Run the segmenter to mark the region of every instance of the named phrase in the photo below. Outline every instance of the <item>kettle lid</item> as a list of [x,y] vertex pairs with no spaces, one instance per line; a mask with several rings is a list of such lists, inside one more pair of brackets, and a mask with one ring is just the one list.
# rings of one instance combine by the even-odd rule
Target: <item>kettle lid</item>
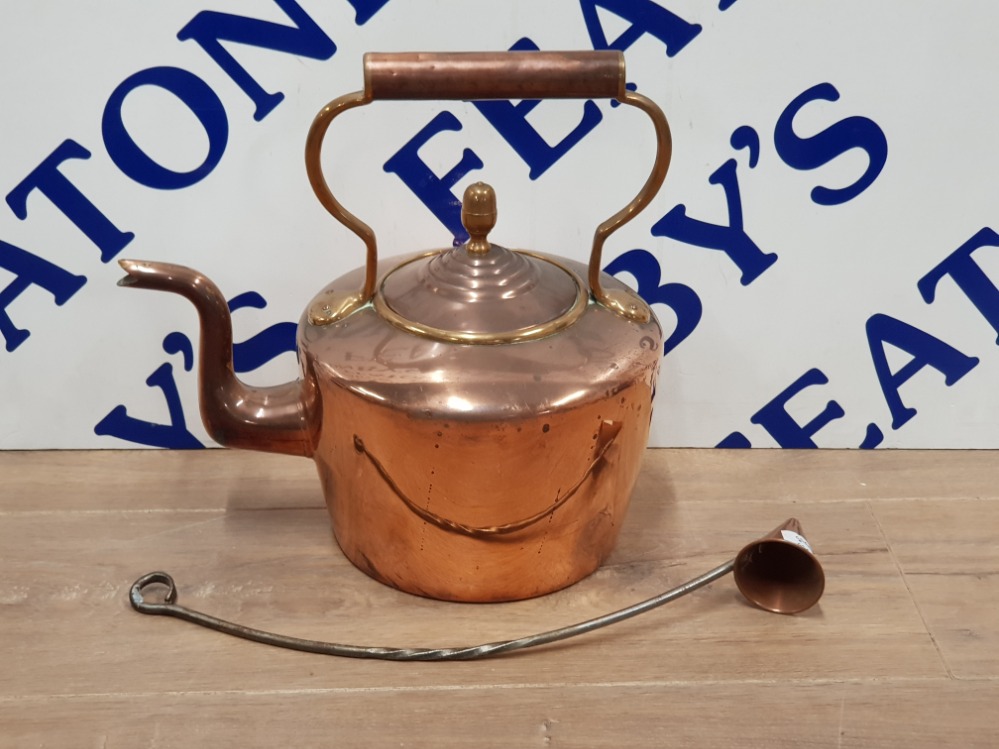
[[382,279],[374,299],[375,307],[385,319],[411,332],[444,341],[480,344],[510,343],[544,337],[570,325],[582,315],[588,302],[588,292],[577,274],[554,259],[522,251],[512,251],[488,241],[487,234],[495,224],[497,214],[494,189],[481,181],[466,188],[462,206],[462,221],[470,236],[466,243],[451,249],[419,256],[396,267]]

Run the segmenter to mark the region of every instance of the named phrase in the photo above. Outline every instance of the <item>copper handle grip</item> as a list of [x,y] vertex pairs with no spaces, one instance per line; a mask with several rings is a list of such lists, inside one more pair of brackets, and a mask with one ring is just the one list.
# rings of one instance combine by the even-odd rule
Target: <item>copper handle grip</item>
[[537,52],[531,51],[436,53],[369,53],[364,56],[365,91],[370,98],[388,100],[455,100],[577,98],[621,98],[625,92],[625,67],[623,53],[613,50],[603,51]]

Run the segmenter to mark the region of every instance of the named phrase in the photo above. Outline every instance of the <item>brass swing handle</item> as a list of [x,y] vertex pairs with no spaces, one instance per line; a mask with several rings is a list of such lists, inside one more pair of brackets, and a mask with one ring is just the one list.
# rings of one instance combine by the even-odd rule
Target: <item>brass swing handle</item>
[[373,229],[344,208],[331,192],[323,174],[320,157],[323,139],[333,119],[343,112],[378,99],[387,100],[593,98],[611,98],[644,111],[654,123],[657,148],[653,169],[639,193],[630,203],[596,228],[589,263],[588,280],[592,295],[599,302],[630,319],[647,323],[652,312],[635,293],[604,289],[600,281],[602,248],[608,237],[631,220],[650,203],[662,185],[670,163],[672,147],[670,129],[663,111],[649,98],[626,89],[624,57],[620,51],[564,52],[513,51],[509,52],[415,53],[369,53],[364,56],[364,90],[335,98],[316,115],[306,141],[306,169],[313,191],[326,210],[364,242],[367,248],[365,284],[360,292],[349,294],[320,311],[309,312],[315,324],[334,322],[366,303],[376,294],[377,244]]

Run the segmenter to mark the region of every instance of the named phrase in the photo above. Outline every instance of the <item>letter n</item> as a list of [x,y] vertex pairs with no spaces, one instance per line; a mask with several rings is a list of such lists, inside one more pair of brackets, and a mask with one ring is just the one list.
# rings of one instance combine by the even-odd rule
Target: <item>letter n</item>
[[268,93],[222,45],[222,41],[244,44],[321,60],[329,59],[336,51],[336,45],[294,0],[273,0],[296,25],[290,26],[214,11],[201,11],[176,35],[182,41],[192,39],[198,43],[255,104],[254,120],[261,121],[285,98],[281,92]]

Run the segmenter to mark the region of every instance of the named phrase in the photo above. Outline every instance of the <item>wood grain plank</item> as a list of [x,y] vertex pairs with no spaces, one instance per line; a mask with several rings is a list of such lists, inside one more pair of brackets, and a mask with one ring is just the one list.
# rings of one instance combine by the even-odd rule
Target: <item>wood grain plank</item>
[[737,450],[657,449],[648,451],[639,480],[639,487],[657,487],[673,498],[685,502],[737,499],[745,501],[835,501],[870,499],[930,498],[939,499],[974,498],[999,499],[999,462],[990,451],[810,450]]
[[66,510],[154,509],[161,510],[297,507],[324,507],[324,501],[314,465],[309,459],[237,450],[214,450],[9,451],[0,451],[0,511],[60,512]]
[[[618,547],[603,569],[570,589],[533,601],[483,606],[440,603],[393,591],[352,568],[336,547],[311,463],[299,459],[227,451],[0,454],[0,746],[275,745],[294,735],[296,746],[540,746],[882,747],[993,746],[998,732],[999,554],[996,456],[988,453],[906,453],[650,450]],[[478,663],[402,664],[324,658],[241,642],[179,621],[140,616],[125,599],[132,579],[155,567],[174,572],[185,604],[259,627],[301,636],[388,645],[455,645],[511,637],[584,619],[653,595],[717,564],[791,514],[798,516],[826,569],[827,593],[817,608],[795,618],[767,614],[745,604],[727,579],[656,612],[570,643]]]
[[330,746],[345,747],[433,749],[444,746],[549,748],[588,747],[634,747],[738,749],[878,749],[882,747],[982,749],[993,746],[999,731],[999,684],[933,680],[922,682],[684,684],[678,683],[635,685],[390,690],[242,693],[145,694],[0,702],[0,747],[63,746],[126,749],[142,746],[169,747],[212,746],[271,747],[291,742],[299,749]]
[[[308,459],[243,451],[196,450],[190,451],[0,451],[0,512],[78,509],[184,509],[319,507],[324,503],[314,468]],[[867,499],[930,498],[940,499],[999,498],[999,461],[988,451],[725,450],[657,449],[647,451],[637,490],[655,492],[665,500],[686,502],[737,499],[744,501],[835,501]]]
[[[656,497],[639,495],[610,564],[574,587],[545,598],[508,604],[474,606],[424,600],[387,588],[356,571],[336,549],[324,510],[69,513],[62,516],[8,515],[0,529],[0,557],[7,573],[0,587],[5,612],[0,622],[0,647],[7,666],[0,675],[0,695],[132,691],[146,678],[163,691],[226,689],[235,681],[247,689],[309,689],[332,683],[354,688],[394,686],[520,684],[528,668],[536,679],[570,683],[647,680],[843,677],[924,677],[944,674],[941,662],[865,504],[766,505],[736,502],[665,506]],[[780,617],[746,606],[728,579],[655,613],[577,641],[518,656],[446,667],[439,664],[399,665],[324,658],[277,650],[236,640],[181,622],[137,615],[125,603],[130,581],[153,567],[172,571],[181,587],[181,602],[229,619],[298,636],[379,645],[454,646],[510,638],[587,619],[646,598],[718,564],[792,511],[800,511],[826,561],[829,591],[818,608],[798,617]],[[142,673],[128,666],[142,659]]]
[[959,677],[999,676],[999,525],[999,503],[988,501],[942,501],[920,500],[902,504],[882,502],[872,505],[919,607],[950,669]]

